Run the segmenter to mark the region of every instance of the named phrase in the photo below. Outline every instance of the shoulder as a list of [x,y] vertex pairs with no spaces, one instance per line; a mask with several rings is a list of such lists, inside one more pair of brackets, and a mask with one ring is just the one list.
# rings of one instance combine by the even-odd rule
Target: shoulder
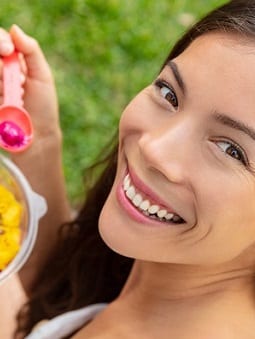
[[106,307],[106,304],[96,304],[92,305],[76,310],[64,313],[50,320],[44,320],[37,324],[34,329],[29,336],[26,337],[26,339],[47,339],[51,337],[56,339],[65,337],[73,333],[90,321],[101,311]]

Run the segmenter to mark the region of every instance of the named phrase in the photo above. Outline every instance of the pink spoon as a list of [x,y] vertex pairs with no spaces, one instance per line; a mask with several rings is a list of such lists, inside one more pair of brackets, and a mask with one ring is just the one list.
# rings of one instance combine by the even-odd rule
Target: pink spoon
[[28,147],[32,141],[33,133],[33,126],[29,114],[22,106],[21,79],[21,71],[17,52],[13,52],[11,55],[2,58],[3,64],[3,105],[0,106],[0,147],[10,152],[18,152],[22,151]]

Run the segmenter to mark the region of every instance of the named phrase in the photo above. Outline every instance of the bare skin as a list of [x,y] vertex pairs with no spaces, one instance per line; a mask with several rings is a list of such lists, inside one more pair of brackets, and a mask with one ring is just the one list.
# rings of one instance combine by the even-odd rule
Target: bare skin
[[[0,28],[0,56],[9,55],[15,49],[23,54],[22,67],[24,73],[23,84],[25,92],[24,98],[24,106],[31,116],[34,128],[34,141],[29,149],[25,152],[13,155],[12,159],[20,168],[28,179],[34,191],[42,195],[46,198],[48,206],[48,212],[41,221],[39,227],[39,232],[33,253],[18,275],[11,277],[0,287],[0,292],[2,309],[0,311],[1,318],[0,337],[5,339],[12,338],[12,334],[16,326],[16,314],[26,300],[27,296],[34,287],[41,269],[55,247],[59,225],[63,222],[70,220],[70,209],[67,197],[62,166],[62,135],[59,127],[58,110],[55,87],[51,71],[37,42],[22,32],[17,26],[13,26],[9,33]],[[0,81],[0,104],[2,101],[2,81]]]
[[27,298],[19,278],[17,275],[10,276],[0,287],[1,311],[0,312],[0,337],[6,339],[13,338],[13,334],[16,327],[16,314],[20,309],[21,305],[23,305]]
[[[244,148],[251,164],[255,163],[254,141],[239,131],[210,120],[211,116],[216,109],[239,119],[255,128],[254,115],[255,102],[253,92],[255,85],[255,64],[253,50],[254,46],[248,46],[248,51],[233,40],[217,35],[211,35],[193,43],[185,53],[175,60],[187,81],[189,95],[178,109],[170,109],[163,92],[150,86],[141,92],[125,110],[120,123],[120,151],[116,179],[100,218],[100,231],[103,238],[110,247],[124,255],[136,258],[133,269],[119,297],[93,320],[74,335],[73,339],[100,339],[127,338],[156,339],[160,338],[203,339],[253,339],[255,331],[254,260],[255,256],[254,197],[255,180],[253,171],[249,170],[238,157],[232,157],[226,150],[226,144],[233,139]],[[139,221],[117,198],[117,189],[121,184],[129,162],[146,184],[184,217],[186,224],[166,226],[153,219],[145,223]],[[54,202],[61,211],[59,221],[69,216],[63,182],[61,178],[56,187],[63,200]],[[36,253],[28,265],[32,271],[26,286],[32,286],[37,271],[35,265],[40,263]],[[31,153],[15,159],[25,171],[34,154],[31,147]],[[42,249],[45,244],[45,236],[56,233],[56,229],[45,228],[35,249]],[[51,132],[42,138],[60,140],[57,123]],[[43,190],[34,175],[35,167],[28,175],[41,194]],[[169,69],[161,74],[177,86]],[[3,310],[7,323],[13,326],[13,312],[8,314]],[[16,309],[25,297],[21,290],[20,297],[14,303]],[[53,216],[50,212],[47,217],[50,226],[56,223]],[[221,65],[221,60],[225,60],[223,80]],[[36,46],[33,50],[39,59],[40,54]],[[196,76],[191,76],[194,69],[200,69]],[[234,71],[238,69],[242,73],[238,78]],[[20,291],[20,285],[14,282],[14,288]],[[50,198],[47,185],[44,193]],[[186,146],[181,148],[173,147],[181,144]],[[36,153],[40,144],[35,144]],[[50,142],[50,155],[53,149]],[[212,63],[207,67],[208,59]],[[246,101],[241,100],[245,94]]]
[[[255,330],[254,261],[255,256],[254,197],[255,180],[253,170],[248,170],[236,153],[227,153],[229,140],[233,140],[245,150],[252,167],[255,162],[254,140],[239,130],[210,120],[215,111],[223,112],[254,127],[254,110],[255,104],[253,92],[255,73],[250,71],[255,69],[254,46],[242,46],[235,38],[212,34],[196,40],[182,55],[174,59],[187,85],[186,96],[178,89],[179,108],[172,107],[159,89],[154,92],[153,85],[141,92],[128,106],[122,116],[120,126],[120,152],[116,179],[100,218],[100,232],[107,244],[122,254],[138,259],[120,296],[103,312],[73,337],[77,339],[86,338],[141,338],[224,339],[253,338]],[[147,226],[125,199],[118,200],[118,191],[126,172],[131,166],[146,185],[177,211],[186,220],[185,224],[165,227],[153,218]],[[170,71],[166,69],[159,75],[178,88]]]
[[57,232],[59,225],[64,222],[70,220],[70,210],[65,187],[65,183],[62,165],[62,134],[59,126],[58,107],[54,82],[51,71],[37,42],[33,39],[22,32],[17,26],[13,26],[8,34],[5,30],[0,30],[0,55],[7,55],[11,53],[15,47],[23,55],[22,66],[25,77],[24,90],[25,94],[23,98],[25,109],[30,113],[34,128],[34,140],[31,146],[26,152],[12,155],[12,160],[17,164],[29,181],[34,191],[40,194],[46,198],[48,207],[48,211],[45,217],[41,220],[37,239],[37,243],[33,252],[27,263],[23,267],[19,273],[23,286],[28,293],[32,290],[40,269],[51,253],[56,244]]
[[[224,339],[253,338],[255,329],[254,320],[255,309],[254,300],[254,283],[247,272],[247,278],[238,275],[243,272],[226,272],[219,274],[206,272],[204,276],[189,268],[185,272],[185,268],[171,266],[167,267],[149,263],[137,262],[126,286],[118,299],[73,337],[75,339],[87,338],[91,339],[98,338],[125,338],[130,339],[135,337],[143,339],[170,338]],[[165,279],[153,279],[156,275]],[[169,269],[168,279],[166,280],[166,273]],[[214,282],[208,283],[213,278]]]

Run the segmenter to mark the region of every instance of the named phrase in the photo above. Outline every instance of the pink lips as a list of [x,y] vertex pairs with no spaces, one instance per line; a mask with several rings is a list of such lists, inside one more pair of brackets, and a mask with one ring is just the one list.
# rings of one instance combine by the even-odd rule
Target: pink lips
[[163,210],[163,208],[170,212],[174,214],[178,214],[168,205],[155,193],[147,186],[142,182],[140,178],[136,175],[132,169],[132,168],[129,167],[128,170],[131,180],[136,188],[142,193],[144,197],[148,198],[148,200],[149,200],[157,205],[159,205]]
[[[117,188],[117,198],[120,204],[128,214],[131,218],[140,223],[145,224],[155,225],[156,224],[162,226],[169,227],[169,224],[162,222],[159,220],[148,217],[141,212],[136,208],[133,205],[130,201],[126,196],[123,189],[123,179],[119,184]],[[148,198],[152,202],[153,202],[161,207],[166,209],[170,212],[176,214],[170,207],[166,207],[167,205],[139,179],[130,167],[128,170],[131,180],[136,188],[143,194],[143,196]]]

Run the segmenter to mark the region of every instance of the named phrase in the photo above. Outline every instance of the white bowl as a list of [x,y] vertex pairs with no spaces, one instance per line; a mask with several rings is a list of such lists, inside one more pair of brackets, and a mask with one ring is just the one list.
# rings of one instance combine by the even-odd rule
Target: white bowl
[[[26,178],[17,166],[10,160],[4,156],[0,155],[0,185],[12,193],[17,201],[22,205],[22,216],[20,221],[21,237],[20,248],[14,257],[0,273],[0,283],[4,281],[9,276],[19,270],[28,258],[34,246],[37,234],[39,219],[47,212],[47,205],[44,198],[33,191]],[[0,205],[1,203],[1,195],[0,197]],[[0,257],[1,255],[1,247],[0,249]]]

